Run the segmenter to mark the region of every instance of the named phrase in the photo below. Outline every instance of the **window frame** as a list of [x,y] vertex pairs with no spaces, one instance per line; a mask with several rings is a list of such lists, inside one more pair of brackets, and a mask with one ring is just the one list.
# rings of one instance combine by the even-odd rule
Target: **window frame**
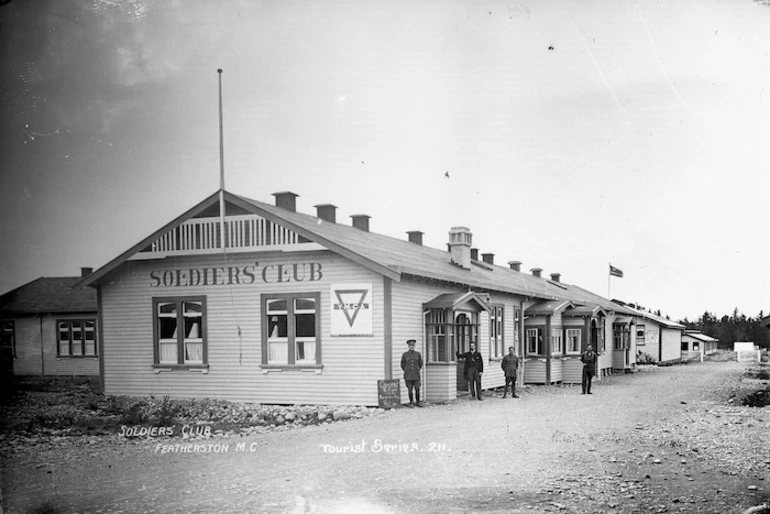
[[[207,306],[207,297],[202,295],[188,296],[152,297],[153,341],[153,367],[157,369],[208,369]],[[161,337],[159,326],[160,317],[158,311],[160,304],[169,304],[176,303],[176,327],[184,326],[185,313],[184,308],[184,303],[200,303],[200,316],[199,337],[194,339],[200,339],[202,345],[201,356],[201,362],[185,362],[185,345],[187,340],[183,330],[176,330],[177,359],[175,363],[167,362],[161,362]]]
[[[534,356],[541,357],[545,356],[544,350],[544,343],[542,335],[543,327],[531,327],[525,329],[525,336],[526,356]],[[534,334],[535,347],[535,351],[531,351],[530,343],[532,340],[530,336]]]
[[550,341],[550,348],[552,356],[559,355],[563,355],[563,337],[562,328],[551,328]]
[[[98,357],[98,339],[96,318],[63,318],[61,319],[56,319],[56,354],[57,358],[72,358],[76,359],[81,358],[93,358]],[[86,353],[86,324],[89,323],[93,325],[93,353]],[[68,337],[67,343],[68,349],[68,353],[62,353],[62,325],[66,325]],[[74,337],[75,331],[75,324],[79,324],[80,338],[76,341]],[[80,345],[81,353],[73,353],[76,344]]]
[[[582,352],[582,338],[583,330],[580,328],[569,327],[565,329],[566,336],[565,337],[565,355],[580,355]],[[572,350],[570,348],[570,337],[571,333],[577,334],[577,340],[576,349]]]
[[491,306],[492,310],[489,315],[490,327],[490,348],[491,346],[490,360],[494,359],[501,360],[506,353],[505,348],[505,310],[504,305],[496,304]]
[[[642,324],[637,324],[635,330],[636,331],[635,340],[636,346],[646,346],[646,325]],[[639,335],[641,329],[641,337]]]
[[463,353],[468,351],[471,342],[475,342],[478,351],[483,354],[479,339],[481,322],[480,312],[473,310],[442,308],[430,308],[425,319],[425,326],[427,346],[426,364],[442,365],[453,364],[457,362],[456,352]]
[[[322,353],[322,344],[321,321],[322,316],[321,293],[316,291],[311,292],[263,293],[260,298],[262,335],[261,368],[266,369],[319,369],[323,368]],[[269,317],[271,312],[277,312],[268,310],[268,303],[275,300],[286,300],[286,324],[287,362],[269,362],[269,353],[270,337],[269,330],[270,322]],[[315,303],[314,318],[314,330],[315,358],[297,361],[297,343],[307,342],[308,337],[296,336],[296,312],[306,310],[296,307],[296,301],[303,299],[313,299]],[[309,312],[299,312],[300,316]]]
[[613,349],[617,351],[629,349],[630,347],[630,326],[623,324],[613,324]]

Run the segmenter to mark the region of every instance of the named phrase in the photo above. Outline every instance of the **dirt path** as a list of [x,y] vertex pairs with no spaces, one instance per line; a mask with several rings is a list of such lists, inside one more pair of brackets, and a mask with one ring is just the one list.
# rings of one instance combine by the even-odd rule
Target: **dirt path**
[[593,395],[580,395],[580,387],[532,387],[515,400],[490,396],[483,402],[466,400],[418,409],[398,409],[381,416],[247,437],[190,441],[214,452],[181,453],[172,445],[189,442],[164,438],[136,441],[116,438],[62,440],[15,447],[4,465],[3,487],[6,512],[120,512],[344,512],[374,514],[408,512],[689,512],[738,513],[768,500],[770,489],[770,446],[767,442],[770,411],[728,404],[730,392],[745,385],[744,364],[725,362],[652,369],[631,375],[609,377],[596,385]]

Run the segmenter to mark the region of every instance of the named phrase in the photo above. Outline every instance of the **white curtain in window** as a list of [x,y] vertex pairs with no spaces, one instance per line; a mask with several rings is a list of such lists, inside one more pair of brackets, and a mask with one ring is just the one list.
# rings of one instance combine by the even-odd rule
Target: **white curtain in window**
[[160,342],[160,363],[177,363],[177,347],[176,341],[171,342]]
[[203,342],[185,342],[185,362],[190,363],[203,363],[202,349],[203,350]]
[[269,342],[269,350],[268,361],[271,363],[288,363],[288,343],[284,341],[285,342]]
[[308,361],[315,362],[316,345],[316,341],[305,341],[303,342],[297,342],[295,358],[297,362],[302,361]]

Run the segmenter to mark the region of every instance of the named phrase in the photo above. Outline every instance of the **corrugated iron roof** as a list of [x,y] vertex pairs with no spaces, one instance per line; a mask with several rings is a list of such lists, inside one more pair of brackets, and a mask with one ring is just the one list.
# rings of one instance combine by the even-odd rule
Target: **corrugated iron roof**
[[0,296],[0,312],[3,316],[16,315],[58,313],[97,312],[97,295],[94,289],[75,289],[71,287],[79,281],[82,277],[42,277]]
[[700,332],[685,331],[684,335],[689,336],[700,341],[705,342],[717,342],[718,340]]
[[259,201],[239,196],[244,201],[284,221],[299,227],[313,239],[313,234],[322,238],[321,244],[331,241],[368,261],[376,263],[399,274],[427,278],[475,287],[488,290],[505,292],[546,299],[555,298],[549,292],[545,280],[501,266],[492,265],[474,266],[470,269],[462,268],[452,262],[449,252],[432,248],[384,235],[362,230],[348,225],[327,222],[311,215],[290,211]]
[[574,307],[574,304],[568,300],[554,300],[552,301],[548,301],[540,302],[525,309],[525,315],[530,316],[547,316],[552,315],[556,312],[569,307]]
[[427,309],[434,308],[446,308],[455,309],[464,305],[470,302],[476,303],[481,309],[490,311],[490,307],[487,299],[473,292],[469,291],[464,293],[450,293],[442,294],[427,302],[422,306]]
[[[351,226],[327,221],[312,215],[297,212],[263,202],[224,191],[224,197],[227,202],[279,224],[328,249],[395,280],[411,277],[436,280],[479,290],[515,294],[541,300],[569,300],[576,306],[585,306],[593,310],[598,306],[608,313],[613,312],[629,315],[646,315],[590,292],[575,285],[553,281],[506,267],[473,260],[469,269],[463,268],[452,262],[450,252],[432,248]],[[78,282],[77,286],[82,287],[96,283],[103,277],[159,236],[216,203],[218,199],[219,191],[199,203],[85,278]],[[664,323],[677,325],[669,320]]]

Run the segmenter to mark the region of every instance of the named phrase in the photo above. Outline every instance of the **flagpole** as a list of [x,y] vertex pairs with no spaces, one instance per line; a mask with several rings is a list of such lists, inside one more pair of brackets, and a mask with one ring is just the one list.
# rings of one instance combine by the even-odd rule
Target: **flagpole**
[[221,240],[220,238],[221,247],[224,249],[226,245],[225,238],[225,214],[224,191],[225,187],[224,168],[223,130],[222,87],[222,70],[221,68],[217,70],[218,74],[219,88],[219,135],[220,157],[220,189],[219,193],[220,215],[220,224]]
[[608,300],[612,300],[611,295],[611,263],[607,263],[609,264],[608,271]]

